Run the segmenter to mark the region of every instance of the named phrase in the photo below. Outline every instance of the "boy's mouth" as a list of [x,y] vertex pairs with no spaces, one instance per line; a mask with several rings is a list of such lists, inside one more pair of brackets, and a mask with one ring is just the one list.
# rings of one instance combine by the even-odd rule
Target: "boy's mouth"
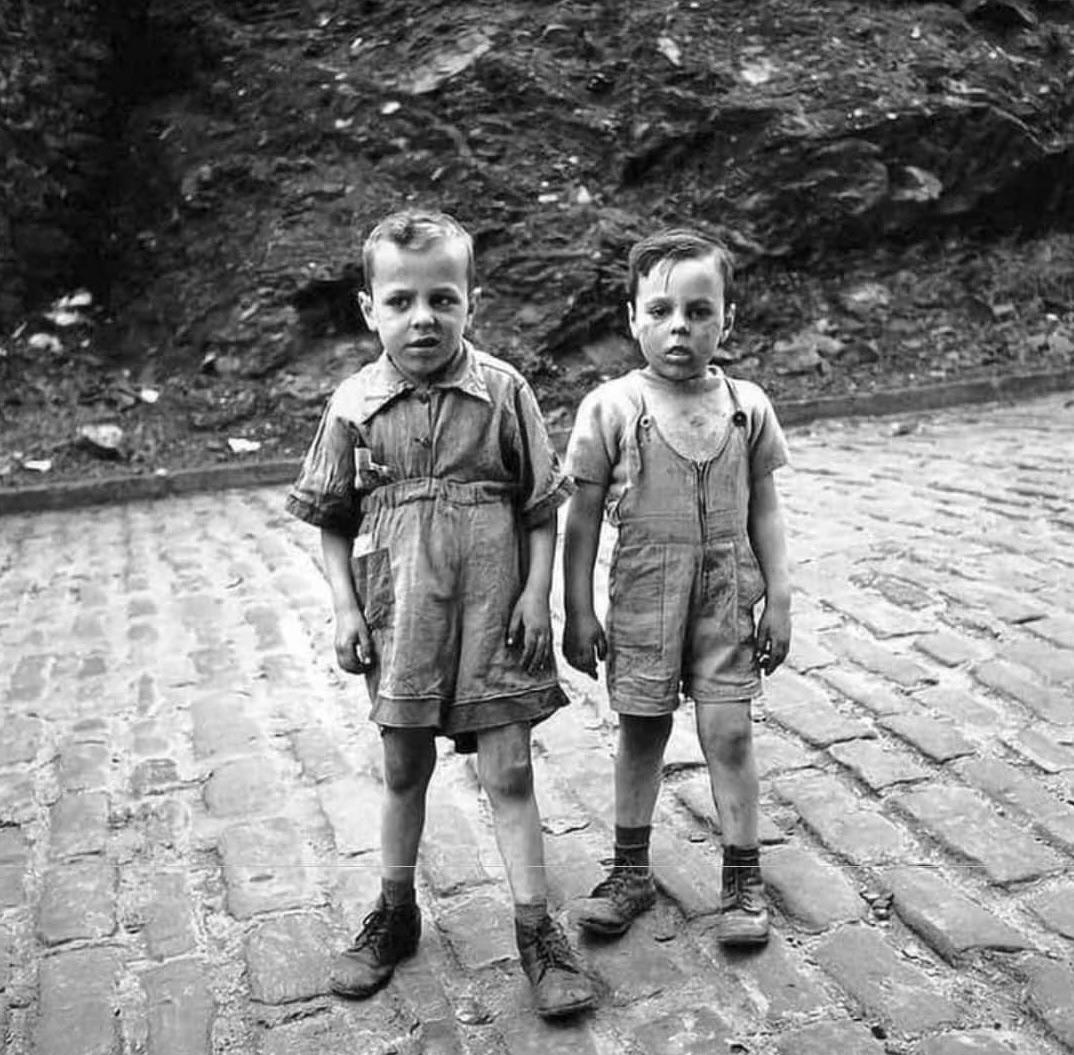
[[439,343],[438,339],[433,336],[424,336],[416,339],[412,341],[408,342],[408,346],[412,348],[422,349],[429,348],[435,348]]

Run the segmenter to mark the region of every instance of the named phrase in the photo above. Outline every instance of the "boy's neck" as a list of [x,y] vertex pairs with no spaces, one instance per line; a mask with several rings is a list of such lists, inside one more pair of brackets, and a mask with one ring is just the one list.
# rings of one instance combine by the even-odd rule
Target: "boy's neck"
[[641,369],[641,374],[652,383],[670,390],[682,392],[705,392],[721,385],[723,381],[722,372],[716,366],[710,366],[704,374],[696,377],[679,380],[674,380],[662,377],[647,366]]
[[396,360],[386,353],[387,357],[397,372],[410,383],[417,387],[427,387],[442,379],[456,369],[464,353],[464,343],[460,342],[452,356],[443,366],[433,373],[420,376],[414,375],[400,366]]

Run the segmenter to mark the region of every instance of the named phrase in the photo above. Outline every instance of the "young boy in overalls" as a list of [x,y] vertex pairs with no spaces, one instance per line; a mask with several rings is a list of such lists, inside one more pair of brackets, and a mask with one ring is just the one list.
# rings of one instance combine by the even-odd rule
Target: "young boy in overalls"
[[[761,693],[760,673],[771,674],[785,658],[790,642],[790,589],[784,525],[772,472],[787,461],[786,442],[768,399],[756,385],[728,378],[710,362],[733,326],[732,262],[724,246],[690,231],[670,229],[639,242],[629,254],[629,323],[647,366],[600,385],[581,402],[564,466],[578,485],[567,516],[564,558],[566,620],[562,650],[569,664],[595,678],[597,659],[605,660],[610,704],[620,715],[615,772],[616,825],[613,868],[577,907],[574,916],[583,928],[604,935],[622,934],[656,899],[648,848],[665,748],[681,693],[694,699],[698,737],[706,760],[723,838],[722,893],[716,935],[723,944],[764,944],[769,922],[758,858],[758,785],[751,730],[751,700]],[[607,636],[595,614],[592,578],[604,514],[619,531],[611,566]],[[755,628],[753,607],[763,600],[763,609]]]
[[536,1009],[549,1017],[591,1008],[595,994],[558,925],[548,915],[542,837],[532,781],[530,729],[566,702],[552,663],[549,594],[556,537],[556,510],[572,490],[552,449],[536,399],[522,376],[508,364],[473,347],[463,336],[476,302],[472,240],[463,228],[443,213],[406,212],[389,216],[373,230],[362,249],[366,289],[359,294],[361,311],[383,344],[382,356],[342,382],[329,403],[287,503],[289,512],[321,528],[325,570],[335,609],[335,655],[342,670],[367,676],[373,719],[381,728],[384,792],[381,823],[382,893],[355,940],[332,964],[331,987],[341,995],[365,998],[389,980],[397,963],[418,948],[422,921],[415,899],[414,870],[425,817],[426,792],[437,760],[436,736],[450,736],[459,751],[477,751],[477,772],[492,809],[495,831],[515,905],[515,928],[522,965],[534,988]]

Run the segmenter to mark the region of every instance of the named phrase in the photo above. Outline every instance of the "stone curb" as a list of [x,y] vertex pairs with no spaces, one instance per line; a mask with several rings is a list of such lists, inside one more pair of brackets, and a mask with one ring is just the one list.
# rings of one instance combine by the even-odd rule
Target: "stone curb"
[[[289,483],[296,476],[302,460],[295,458],[179,470],[146,476],[128,476],[77,483],[59,484],[0,491],[0,515],[67,509],[102,503],[117,503],[233,488]],[[927,411],[962,405],[1028,399],[1074,388],[1074,368],[1063,370],[959,381],[928,386],[902,388],[863,394],[783,402],[776,405],[777,414],[784,426],[798,426],[822,419],[879,416]],[[561,452],[565,446],[569,429],[553,430],[552,441]]]

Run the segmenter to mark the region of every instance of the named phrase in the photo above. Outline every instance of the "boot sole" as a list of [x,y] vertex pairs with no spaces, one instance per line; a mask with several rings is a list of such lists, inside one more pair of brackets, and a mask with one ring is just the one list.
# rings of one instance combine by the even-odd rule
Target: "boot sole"
[[417,953],[420,942],[420,934],[419,940],[414,943],[413,948],[407,949],[384,978],[372,986],[355,989],[336,984],[329,978],[329,990],[334,994],[341,997],[354,1000],[365,999],[373,995],[388,984],[394,975],[395,970],[398,965]]
[[753,946],[761,946],[767,944],[769,940],[769,933],[748,935],[743,934],[739,935],[734,934],[726,935],[722,935],[717,932],[717,940],[721,945],[746,947]]
[[630,929],[631,923],[627,923],[620,926],[613,926],[581,921],[577,921],[580,928],[590,934],[605,937],[618,937],[623,935]]
[[569,1005],[547,1009],[536,1008],[538,1016],[544,1019],[554,1019],[568,1016],[594,1009],[597,1005],[597,997],[593,995]]

